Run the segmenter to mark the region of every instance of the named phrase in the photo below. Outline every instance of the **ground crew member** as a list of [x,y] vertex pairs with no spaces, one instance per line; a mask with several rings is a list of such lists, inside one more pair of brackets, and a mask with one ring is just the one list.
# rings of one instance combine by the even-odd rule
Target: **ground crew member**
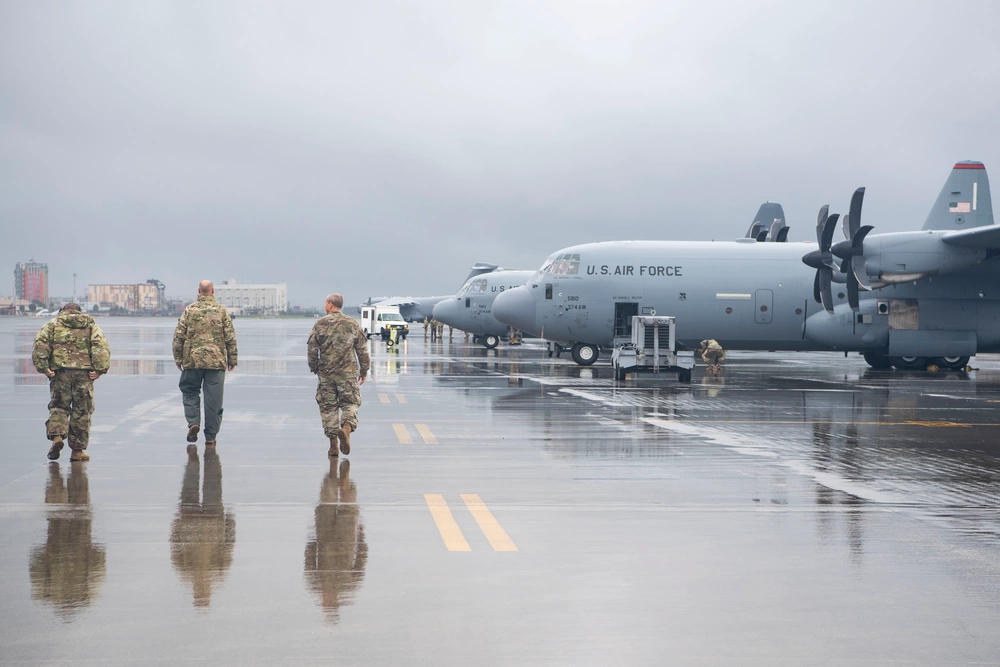
[[172,352],[177,368],[182,371],[179,383],[188,427],[187,442],[196,442],[201,425],[201,394],[204,390],[205,421],[204,428],[206,446],[215,446],[222,419],[224,386],[226,370],[233,371],[237,364],[238,351],[234,327],[228,311],[214,299],[214,284],[204,279],[199,285],[197,301],[187,306],[179,320],[173,336]]
[[451,340],[453,336],[453,329],[452,325],[448,325],[449,340]]
[[709,373],[717,373],[721,372],[721,363],[725,356],[725,351],[718,342],[712,339],[707,339],[702,341],[698,350],[698,354],[708,366]]
[[431,340],[433,341],[437,339],[438,328],[438,324],[436,320],[432,318],[430,323],[431,329]]
[[45,324],[34,340],[32,358],[36,370],[50,378],[49,418],[46,423],[47,438],[52,442],[48,455],[49,460],[57,460],[66,439],[72,450],[70,461],[86,461],[90,459],[87,449],[94,402],[93,382],[110,369],[110,350],[104,334],[90,315],[82,313],[79,304],[69,303],[61,308],[58,316]]
[[429,324],[428,319],[426,316],[423,321],[424,328],[423,333],[425,341],[426,340],[428,336],[429,329],[428,328]]
[[325,303],[326,316],[316,321],[308,340],[308,363],[310,371],[318,375],[317,401],[325,434],[329,440],[328,457],[338,457],[338,440],[339,450],[346,455],[350,453],[350,434],[358,428],[357,411],[361,404],[360,385],[364,383],[370,366],[370,360],[366,337],[357,321],[341,312],[344,297],[336,292],[328,296]]

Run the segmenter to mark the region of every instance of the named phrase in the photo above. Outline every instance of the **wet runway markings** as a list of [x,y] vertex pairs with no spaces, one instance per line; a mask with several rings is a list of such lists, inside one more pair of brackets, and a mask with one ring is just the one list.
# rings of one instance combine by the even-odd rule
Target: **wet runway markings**
[[397,438],[400,444],[412,444],[412,439],[403,424],[392,424],[393,428],[395,432]]
[[[379,393],[378,395],[381,403],[386,404],[390,404],[391,400],[389,395],[384,393]],[[407,404],[408,402],[405,396],[398,393],[394,395],[396,399],[399,404]]]
[[[461,498],[491,545],[494,551],[517,552],[518,548],[482,500],[477,494],[461,494]],[[471,551],[471,547],[465,538],[442,494],[424,494],[424,498],[448,551]]]
[[395,397],[398,403],[403,404],[407,404],[408,402],[405,396],[401,394],[395,394]]
[[378,395],[381,403],[386,404],[390,403],[390,400],[388,395],[383,393],[379,393]]
[[929,427],[954,427],[967,428],[971,426],[967,424],[945,421],[920,421],[912,420],[905,422],[908,424]]
[[442,495],[438,494],[424,494],[424,498],[446,547],[450,551],[471,551],[471,547],[464,537]]
[[437,440],[426,424],[414,424],[425,444],[438,444]]
[[512,540],[477,494],[464,494],[460,496],[495,551],[518,551],[517,547]]

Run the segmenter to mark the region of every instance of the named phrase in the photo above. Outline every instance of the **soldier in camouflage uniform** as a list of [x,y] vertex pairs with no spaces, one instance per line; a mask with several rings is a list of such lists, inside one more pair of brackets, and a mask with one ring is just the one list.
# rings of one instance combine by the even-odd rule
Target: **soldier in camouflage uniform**
[[335,293],[328,296],[325,305],[327,315],[316,322],[308,339],[308,362],[310,370],[319,376],[316,398],[320,410],[324,431],[330,442],[328,456],[338,457],[338,439],[340,451],[347,455],[350,451],[350,434],[358,428],[357,411],[361,404],[360,384],[365,382],[370,363],[367,339],[359,323],[341,312],[344,297]]
[[234,327],[228,311],[214,299],[214,286],[210,280],[200,282],[198,300],[188,306],[180,318],[174,333],[172,349],[176,366],[182,371],[179,386],[183,396],[185,415],[188,425],[187,442],[197,442],[201,421],[201,394],[204,389],[205,423],[205,446],[215,446],[222,419],[224,386],[226,370],[233,371],[237,364],[237,345]]
[[87,461],[90,457],[87,451],[91,419],[94,408],[93,382],[110,369],[110,350],[105,336],[92,317],[83,313],[76,303],[64,305],[58,316],[45,324],[34,340],[32,358],[36,370],[50,378],[49,418],[46,424],[47,437],[52,443],[47,457],[56,461],[67,437],[72,450],[71,461]]

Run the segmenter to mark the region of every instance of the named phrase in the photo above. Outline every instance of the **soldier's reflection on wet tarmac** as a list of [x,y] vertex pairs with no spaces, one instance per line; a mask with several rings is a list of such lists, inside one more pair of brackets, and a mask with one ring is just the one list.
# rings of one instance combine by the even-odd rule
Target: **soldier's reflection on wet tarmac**
[[195,607],[206,608],[210,606],[213,589],[221,584],[230,568],[236,535],[236,522],[233,514],[224,509],[222,494],[222,473],[221,462],[214,448],[207,447],[204,456],[204,479],[202,492],[199,498],[200,464],[196,446],[188,446],[188,461],[185,468],[178,510],[173,523],[170,538],[172,563],[181,579],[191,584],[193,591],[193,603]]
[[330,623],[339,620],[339,607],[351,603],[363,580],[368,551],[358,505],[356,485],[349,478],[350,462],[333,460],[321,486],[319,502],[315,510],[315,532],[305,549],[305,575],[307,586],[316,595]]
[[68,480],[64,482],[59,463],[51,462],[45,492],[48,530],[46,543],[32,548],[29,559],[29,570],[33,599],[51,605],[60,617],[68,621],[98,597],[106,572],[106,547],[92,542],[92,518],[86,462],[70,463]]

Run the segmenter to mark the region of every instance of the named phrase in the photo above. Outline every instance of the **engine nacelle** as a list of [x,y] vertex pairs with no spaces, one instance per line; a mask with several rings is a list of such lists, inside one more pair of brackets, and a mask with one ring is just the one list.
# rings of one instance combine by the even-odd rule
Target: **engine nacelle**
[[956,246],[945,243],[941,238],[947,231],[927,231],[888,233],[871,235],[864,239],[863,251],[866,273],[872,280],[887,284],[901,283],[969,268],[983,261],[988,253],[985,249]]

